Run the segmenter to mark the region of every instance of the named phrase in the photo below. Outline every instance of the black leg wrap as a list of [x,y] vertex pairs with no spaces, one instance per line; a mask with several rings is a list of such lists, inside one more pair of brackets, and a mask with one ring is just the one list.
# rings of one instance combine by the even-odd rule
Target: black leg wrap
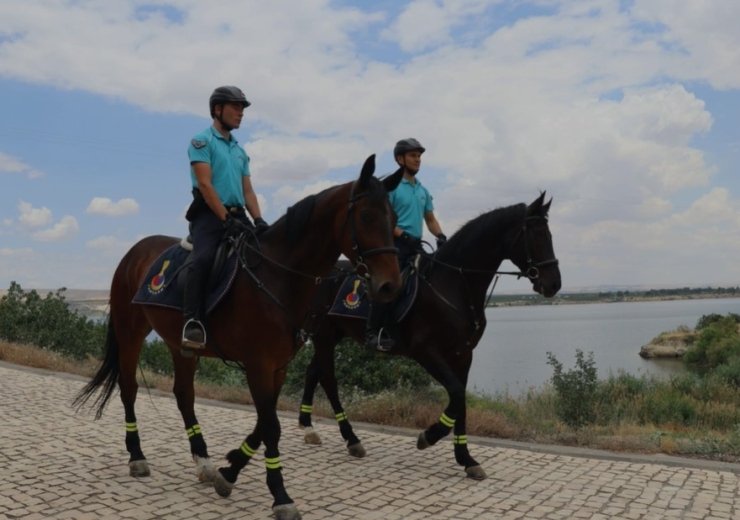
[[339,426],[340,432],[343,438],[346,442],[347,446],[351,446],[356,444],[360,442],[359,438],[354,434],[352,426],[348,420],[344,420],[339,422]]
[[140,446],[140,440],[138,432],[127,432],[126,435],[125,442],[127,450],[130,454],[130,461],[147,460],[143,453]]
[[292,504],[293,500],[290,498],[285,489],[281,472],[281,469],[267,469],[266,483],[271,493],[275,499],[273,506],[274,507],[279,505]]
[[231,466],[219,468],[219,471],[222,475],[229,483],[233,484],[236,482],[239,472],[248,464],[251,459],[251,457],[246,456],[240,449],[236,449],[229,452],[226,457]]
[[311,413],[301,412],[300,411],[299,418],[299,425],[305,428],[308,427],[312,427]]
[[197,434],[189,439],[191,448],[191,454],[207,458],[209,457],[207,450],[207,446],[205,442],[204,438],[202,434]]
[[467,468],[480,465],[472,458],[468,450],[467,444],[455,444],[454,447],[455,458],[457,463]]
[[444,425],[440,423],[436,423],[425,431],[425,437],[429,445],[434,445],[441,439],[446,436],[451,432],[452,428]]

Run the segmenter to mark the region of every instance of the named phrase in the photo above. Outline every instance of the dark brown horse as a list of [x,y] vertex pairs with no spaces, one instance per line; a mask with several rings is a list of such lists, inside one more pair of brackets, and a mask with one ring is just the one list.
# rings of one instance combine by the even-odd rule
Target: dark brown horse
[[329,189],[300,201],[269,229],[259,236],[259,250],[240,241],[239,255],[242,266],[231,290],[208,317],[209,335],[205,355],[239,362],[243,366],[258,418],[253,431],[239,448],[228,453],[229,465],[216,471],[209,458],[204,438],[194,412],[194,376],[197,358],[184,358],[179,352],[184,317],[180,311],[131,303],[149,268],[158,256],[179,239],[154,235],[138,242],[122,259],[113,277],[110,295],[110,312],[104,361],[98,372],[77,397],[74,404],[81,407],[97,391],[97,418],[101,415],[118,383],[125,412],[127,449],[130,454],[130,474],[137,477],[149,475],[150,470],[141,448],[134,408],[137,392],[136,370],[143,342],[153,329],[170,348],[174,364],[174,391],[201,481],[214,480],[217,492],[224,497],[230,493],[240,471],[264,441],[267,485],[274,498],[273,511],[276,517],[285,520],[296,520],[301,516],[284,488],[278,449],[280,426],[276,411],[276,405],[288,364],[302,344],[299,333],[319,280],[330,274],[341,252],[366,276],[374,298],[381,302],[393,298],[400,286],[397,251],[393,246],[392,233],[395,217],[386,194],[400,183],[401,171],[380,181],[374,177],[375,161],[373,155],[365,162],[358,180]]
[[[486,479],[486,473],[468,452],[466,430],[466,386],[474,350],[486,328],[485,307],[488,289],[503,260],[508,259],[520,269],[519,275],[530,278],[534,291],[546,297],[553,297],[561,287],[561,278],[554,252],[547,217],[551,200],[545,204],[543,192],[531,205],[520,204],[490,211],[472,220],[459,229],[434,256],[423,255],[419,264],[420,277],[416,302],[400,323],[395,325],[401,354],[416,360],[448,393],[449,403],[438,421],[419,435],[417,449],[424,449],[435,444],[454,429],[454,449],[456,460],[472,479]],[[339,399],[335,374],[334,357],[335,346],[343,337],[350,337],[362,344],[365,331],[365,320],[325,314],[331,306],[339,285],[335,280],[327,280],[322,285],[313,304],[316,328],[312,333],[314,356],[307,370],[304,394],[299,419],[300,426],[306,429],[304,437],[308,444],[318,444],[322,441],[311,425],[311,412],[316,386],[320,383],[329,399],[350,454],[359,457],[365,456],[365,449],[355,434]]]

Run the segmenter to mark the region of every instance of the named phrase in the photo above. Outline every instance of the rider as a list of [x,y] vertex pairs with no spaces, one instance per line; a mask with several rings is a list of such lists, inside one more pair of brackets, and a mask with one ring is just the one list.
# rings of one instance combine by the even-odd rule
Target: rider
[[[436,237],[437,247],[441,247],[447,240],[434,214],[433,198],[427,190],[416,177],[421,165],[421,157],[425,150],[418,140],[410,137],[397,142],[393,151],[395,160],[404,171],[402,181],[395,190],[389,193],[389,198],[397,217],[397,224],[394,230],[394,242],[399,251],[399,263],[402,270],[406,263],[416,255],[421,248],[422,220],[426,223],[428,230]],[[372,303],[368,319],[365,342],[365,347],[386,352],[393,348],[393,340],[386,334],[381,334],[380,330],[385,320],[388,304]]]
[[212,126],[192,138],[188,151],[194,199],[186,215],[191,224],[191,233],[193,244],[193,258],[188,270],[183,302],[184,324],[182,339],[182,351],[204,350],[206,341],[202,307],[206,281],[214,259],[217,245],[224,236],[237,236],[252,225],[245,213],[245,207],[254,220],[254,225],[258,234],[269,226],[262,218],[258,200],[251,184],[249,158],[245,151],[238,143],[231,131],[239,128],[245,109],[251,104],[239,88],[232,86],[221,86],[214,90],[209,99],[210,114],[213,120]]

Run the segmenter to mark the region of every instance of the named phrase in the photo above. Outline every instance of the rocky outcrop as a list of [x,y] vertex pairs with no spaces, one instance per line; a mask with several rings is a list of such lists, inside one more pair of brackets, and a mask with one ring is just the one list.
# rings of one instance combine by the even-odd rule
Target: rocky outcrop
[[654,358],[680,358],[693,344],[696,339],[696,333],[692,331],[690,332],[682,332],[664,333],[655,338],[649,343],[641,347],[639,354],[642,357],[647,359]]

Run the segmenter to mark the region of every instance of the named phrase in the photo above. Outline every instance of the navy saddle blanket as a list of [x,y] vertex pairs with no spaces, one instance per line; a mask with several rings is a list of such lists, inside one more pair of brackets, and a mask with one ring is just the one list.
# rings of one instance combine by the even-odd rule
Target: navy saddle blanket
[[[188,258],[190,252],[183,249],[179,244],[175,244],[166,250],[154,261],[131,303],[157,306],[181,310],[183,305],[183,284],[185,280],[186,270],[182,268]],[[225,264],[214,280],[214,274],[210,276],[206,293],[204,310],[209,314],[229,291],[238,273],[239,266],[236,254],[230,254],[226,259]]]
[[[340,288],[327,315],[368,319],[370,302],[361,279],[355,274],[347,277]],[[389,321],[399,323],[407,314],[416,298],[418,287],[418,275],[411,275],[401,292],[393,303],[389,311]]]

